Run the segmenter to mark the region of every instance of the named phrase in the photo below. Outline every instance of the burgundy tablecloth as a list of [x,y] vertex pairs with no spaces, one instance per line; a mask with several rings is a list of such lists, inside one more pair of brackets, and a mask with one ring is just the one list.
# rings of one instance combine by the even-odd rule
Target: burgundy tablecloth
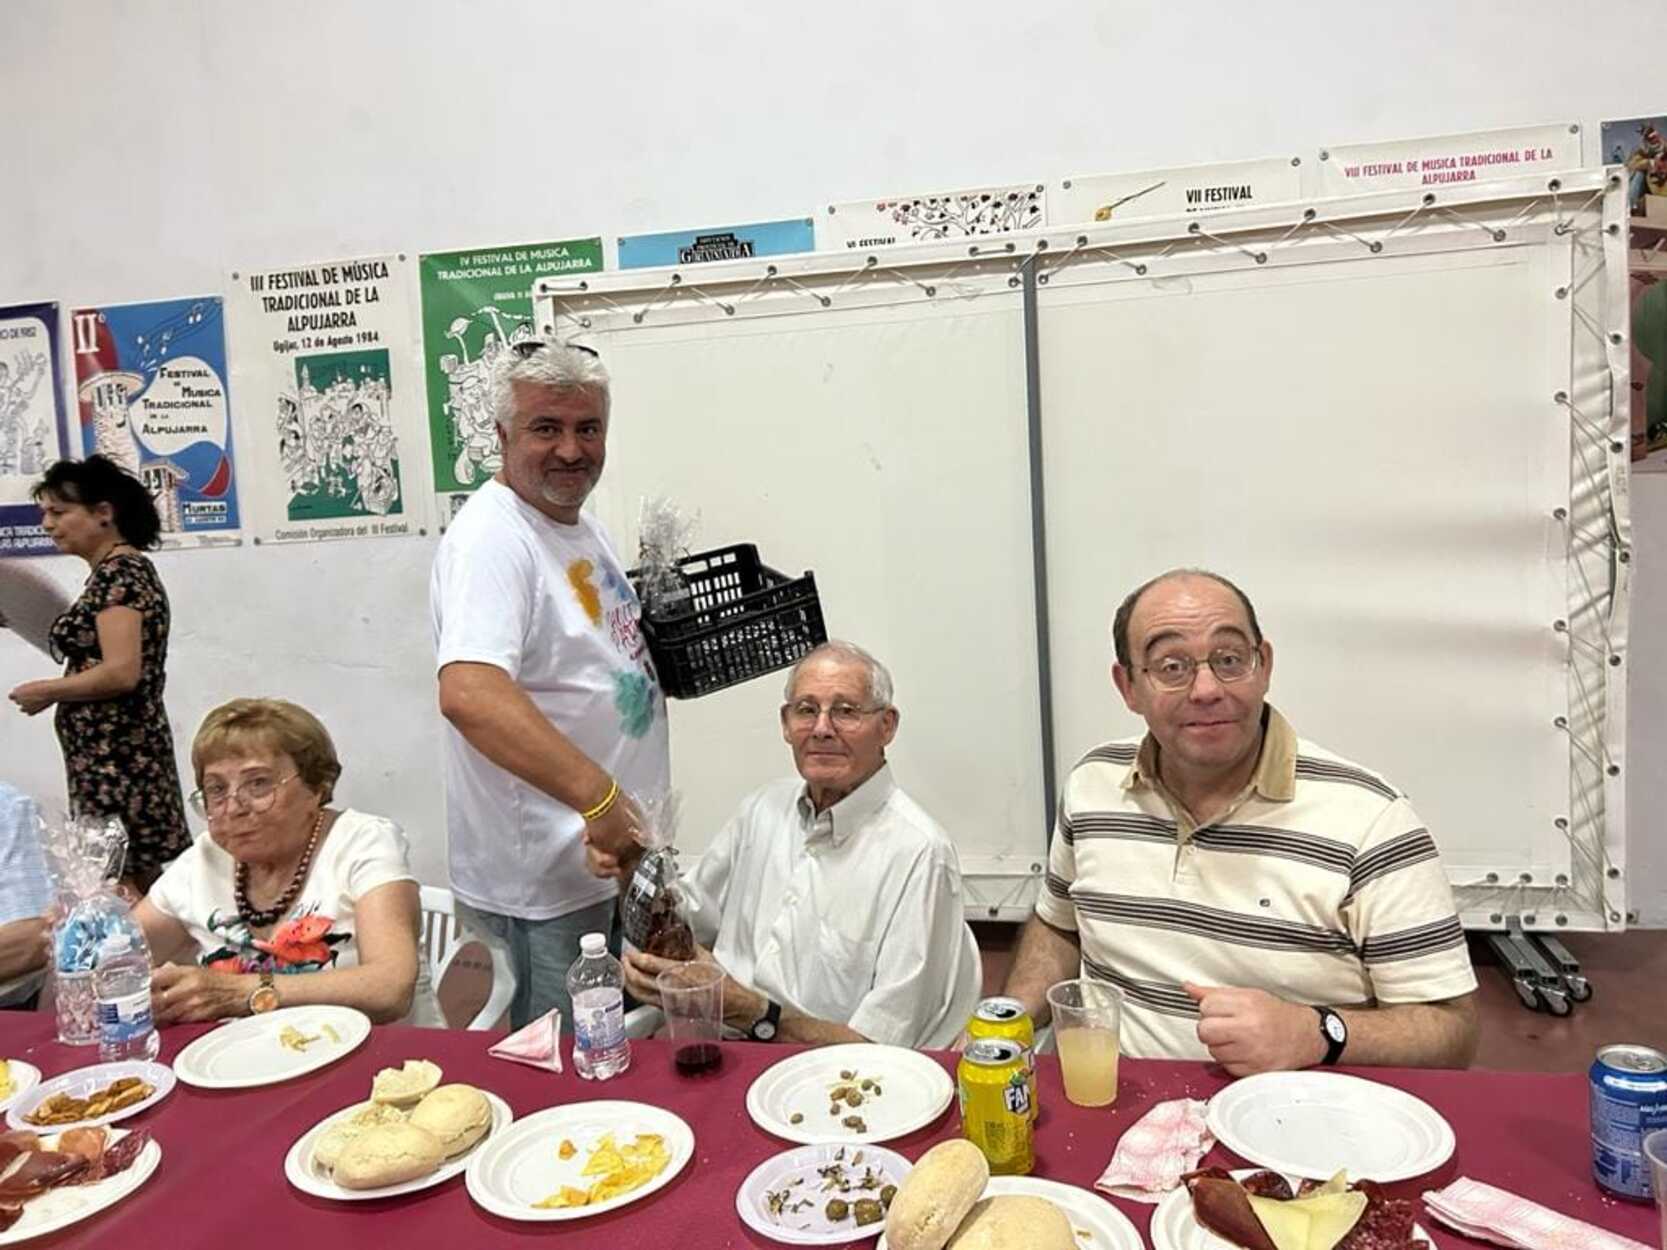
[[[789,1144],[754,1127],[743,1106],[751,1080],[793,1048],[758,1044],[730,1044],[720,1075],[692,1081],[676,1076],[667,1043],[637,1042],[630,1071],[601,1085],[490,1058],[485,1049],[502,1034],[380,1027],[359,1050],[326,1069],[281,1085],[245,1091],[206,1092],[181,1084],[161,1103],[124,1124],[149,1128],[164,1150],[159,1170],[138,1192],[106,1213],[31,1246],[128,1245],[226,1250],[271,1245],[309,1250],[385,1245],[463,1250],[541,1239],[567,1247],[658,1247],[664,1250],[778,1246],[740,1223],[733,1195],[751,1168]],[[344,1204],[318,1200],[295,1191],[283,1177],[283,1158],[296,1138],[331,1112],[365,1098],[375,1070],[417,1057],[430,1058],[445,1068],[446,1079],[473,1083],[502,1095],[518,1117],[558,1103],[601,1097],[643,1100],[681,1115],[695,1130],[696,1157],[678,1178],[641,1202],[583,1221],[527,1225],[486,1215],[471,1203],[462,1177],[404,1198]],[[1440,1171],[1394,1188],[1411,1196],[1465,1175],[1509,1189],[1579,1218],[1654,1246],[1658,1228],[1653,1208],[1609,1199],[1590,1180],[1585,1076],[1368,1069],[1360,1073],[1407,1090],[1437,1107],[1457,1131],[1457,1153]],[[1037,1131],[1037,1175],[1089,1187],[1106,1165],[1120,1132],[1156,1101],[1179,1096],[1208,1097],[1227,1082],[1219,1070],[1197,1063],[1124,1061],[1117,1104],[1109,1109],[1078,1109],[1064,1100],[1056,1061],[1044,1055],[1039,1072],[1043,1116]],[[96,1061],[96,1052],[56,1044],[49,1014],[0,1012],[0,1055],[34,1062],[47,1078]],[[959,1130],[953,1107],[934,1126],[889,1144],[909,1158]],[[164,1031],[163,1062],[205,1030],[194,1025]],[[1479,1246],[1425,1219],[1424,1223],[1443,1247]],[[1116,1201],[1145,1236],[1151,1206]],[[1237,1165],[1220,1147],[1210,1160]],[[953,1073],[954,1055],[936,1056]]]

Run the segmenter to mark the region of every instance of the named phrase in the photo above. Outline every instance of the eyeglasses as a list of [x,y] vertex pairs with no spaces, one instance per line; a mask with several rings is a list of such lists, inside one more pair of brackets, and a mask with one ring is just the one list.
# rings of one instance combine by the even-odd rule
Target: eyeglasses
[[[534,339],[525,339],[511,344],[510,348],[523,360],[552,345],[544,340]],[[600,360],[600,354],[594,348],[577,343],[568,342],[555,344],[585,354]]]
[[292,773],[280,778],[258,776],[250,778],[234,788],[221,785],[213,785],[194,791],[189,797],[189,802],[199,815],[210,819],[233,799],[252,812],[258,813],[266,811],[273,805],[280,787],[299,774]]
[[884,706],[864,707],[848,703],[835,703],[825,708],[813,701],[802,700],[782,705],[782,715],[788,724],[797,729],[813,728],[819,721],[824,712],[835,729],[844,731],[859,728],[867,716],[884,710]]
[[1154,684],[1164,689],[1175,690],[1189,689],[1193,683],[1198,669],[1206,663],[1219,683],[1232,684],[1249,678],[1260,665],[1260,651],[1231,648],[1217,648],[1202,662],[1186,655],[1168,655],[1149,666],[1142,666],[1141,671],[1149,675]]

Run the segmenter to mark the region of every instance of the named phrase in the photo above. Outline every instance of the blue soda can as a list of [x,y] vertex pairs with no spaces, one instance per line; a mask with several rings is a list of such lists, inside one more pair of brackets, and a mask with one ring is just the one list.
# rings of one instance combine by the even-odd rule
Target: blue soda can
[[1650,1163],[1642,1154],[1642,1138],[1656,1129],[1667,1128],[1667,1054],[1644,1045],[1620,1044],[1601,1047],[1589,1072],[1591,1134],[1594,1178],[1601,1188],[1618,1197],[1646,1203],[1652,1200]]

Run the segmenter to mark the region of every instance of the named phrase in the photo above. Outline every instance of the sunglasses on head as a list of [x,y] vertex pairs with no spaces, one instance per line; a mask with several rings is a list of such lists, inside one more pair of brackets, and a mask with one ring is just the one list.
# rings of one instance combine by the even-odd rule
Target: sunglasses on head
[[[536,339],[529,339],[511,344],[511,349],[522,359],[528,358],[537,352],[551,346],[547,341]],[[572,342],[557,344],[599,359],[599,352],[590,347]]]

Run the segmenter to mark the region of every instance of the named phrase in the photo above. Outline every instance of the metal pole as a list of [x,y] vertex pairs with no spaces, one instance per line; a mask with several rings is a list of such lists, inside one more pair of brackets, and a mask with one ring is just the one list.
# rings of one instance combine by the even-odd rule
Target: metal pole
[[1056,808],[1056,785],[1045,508],[1036,258],[1033,254],[1021,265],[1029,458],[1033,582],[1042,773],[1045,805],[1041,824],[1044,864]]

